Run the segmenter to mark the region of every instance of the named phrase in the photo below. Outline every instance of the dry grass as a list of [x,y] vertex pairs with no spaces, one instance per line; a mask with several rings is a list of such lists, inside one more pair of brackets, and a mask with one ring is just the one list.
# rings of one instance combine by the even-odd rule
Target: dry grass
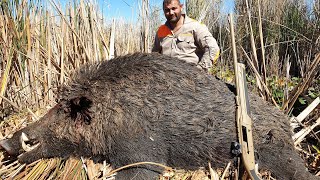
[[39,179],[43,180],[48,179],[82,179],[80,180],[87,179],[113,179],[114,175],[106,176],[111,170],[111,167],[108,165],[96,163],[96,164],[91,161],[93,160],[83,160],[75,159],[71,158],[67,160],[62,160],[58,158],[52,159],[46,159],[37,161],[31,164],[26,165],[22,165],[16,162],[10,164],[5,166],[1,166],[0,173],[2,179]]

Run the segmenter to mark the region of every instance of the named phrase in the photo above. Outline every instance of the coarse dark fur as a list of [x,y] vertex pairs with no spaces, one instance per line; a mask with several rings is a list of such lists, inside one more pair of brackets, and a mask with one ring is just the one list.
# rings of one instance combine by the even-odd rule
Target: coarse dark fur
[[[20,136],[22,132],[26,133],[32,141],[37,140],[41,145],[33,151],[23,153],[19,158],[19,161],[29,163],[41,158],[78,156],[91,157],[102,157],[110,162],[115,168],[133,163],[145,161],[160,163],[176,168],[193,169],[207,165],[209,160],[213,167],[223,167],[233,158],[230,152],[231,142],[236,141],[235,108],[235,95],[225,83],[212,76],[205,73],[192,64],[187,63],[181,60],[157,54],[144,54],[138,53],[95,64],[87,65],[80,69],[68,84],[60,89],[59,93],[58,104],[49,111],[42,119],[15,133],[13,138],[1,141],[1,146],[13,155],[21,154]],[[256,96],[250,94],[250,103],[252,115],[254,122],[254,137],[255,149],[259,156],[259,169],[270,169],[274,176],[279,179],[316,179],[306,169],[302,160],[295,151],[291,137],[291,133],[288,121],[284,114],[274,107]],[[157,177],[161,170],[152,166],[141,166],[123,170],[118,173],[116,179],[151,179]]]

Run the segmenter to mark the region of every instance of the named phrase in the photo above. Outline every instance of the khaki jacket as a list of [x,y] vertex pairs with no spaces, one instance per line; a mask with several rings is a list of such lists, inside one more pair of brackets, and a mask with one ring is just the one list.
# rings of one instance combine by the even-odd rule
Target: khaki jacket
[[219,47],[215,39],[204,24],[202,24],[193,19],[189,18],[189,17],[185,15],[184,23],[180,29],[174,34],[169,27],[170,27],[169,23],[167,22],[163,25],[160,26],[155,37],[154,45],[152,51],[157,52],[174,57],[186,60],[188,62],[194,63],[206,69],[212,67],[212,62],[216,62],[219,55]]

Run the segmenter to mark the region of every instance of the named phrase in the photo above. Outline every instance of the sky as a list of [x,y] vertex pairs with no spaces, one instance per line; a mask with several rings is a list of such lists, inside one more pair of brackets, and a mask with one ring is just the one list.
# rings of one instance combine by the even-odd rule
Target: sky
[[[117,18],[122,17],[128,20],[133,20],[137,18],[137,15],[139,11],[139,6],[141,6],[141,1],[143,0],[98,0],[99,7],[103,12],[106,18]],[[222,6],[222,12],[223,12],[227,13],[232,12],[234,0],[223,0],[224,6],[223,8]],[[149,1],[151,5],[155,5],[161,7],[163,1],[161,0],[149,0]],[[181,3],[184,3],[184,0],[181,0]]]

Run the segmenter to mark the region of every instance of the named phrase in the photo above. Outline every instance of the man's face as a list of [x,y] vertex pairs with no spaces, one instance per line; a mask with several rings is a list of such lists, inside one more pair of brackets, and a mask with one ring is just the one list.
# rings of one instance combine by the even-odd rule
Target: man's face
[[163,8],[166,19],[171,23],[177,23],[179,20],[181,16],[182,8],[183,5],[181,4],[179,4],[179,2],[175,0],[172,0],[171,3],[167,4],[164,4]]

